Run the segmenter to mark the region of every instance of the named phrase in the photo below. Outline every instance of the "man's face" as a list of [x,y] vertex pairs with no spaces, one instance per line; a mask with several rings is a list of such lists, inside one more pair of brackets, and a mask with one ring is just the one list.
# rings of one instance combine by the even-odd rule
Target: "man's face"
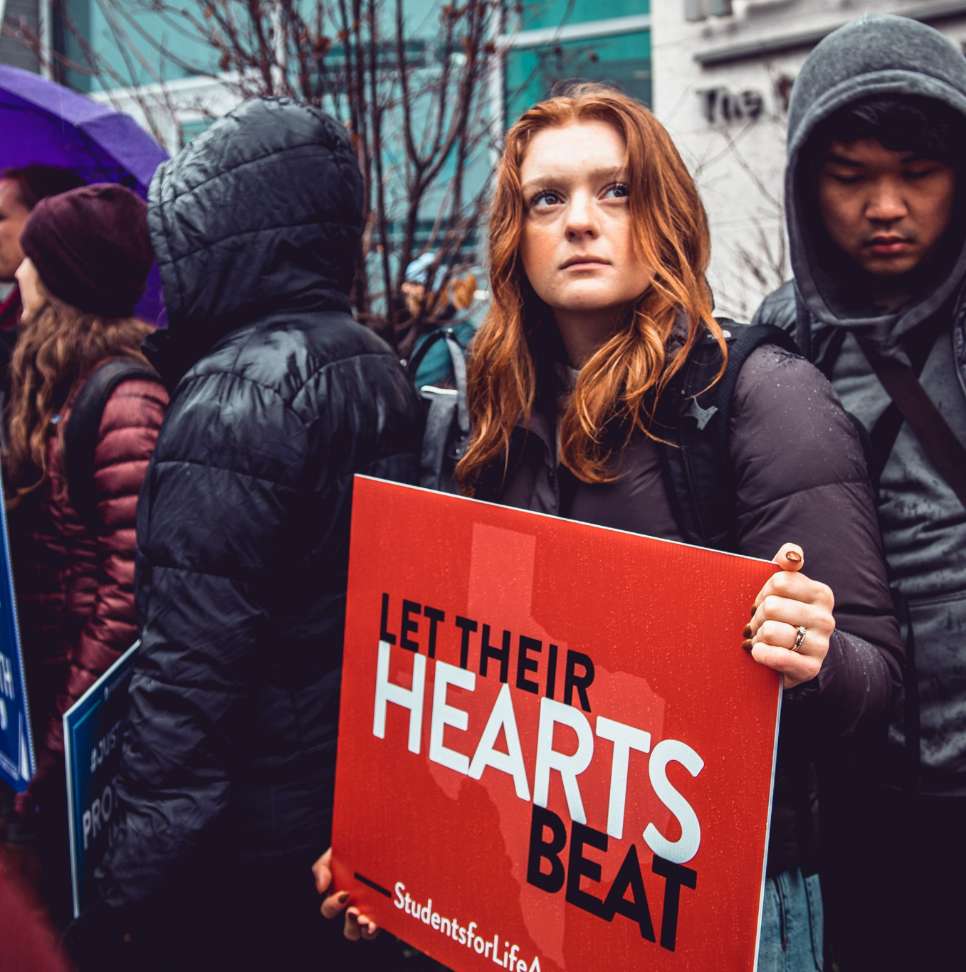
[[17,269],[24,258],[20,245],[20,237],[30,211],[21,203],[17,182],[6,179],[0,179],[0,282],[12,282]]
[[818,189],[820,210],[824,225],[833,242],[862,269],[874,276],[891,280],[916,269],[930,253],[947,228],[951,219],[956,188],[955,172],[951,165],[908,151],[892,151],[871,138],[852,142],[834,142],[829,148],[819,170]]

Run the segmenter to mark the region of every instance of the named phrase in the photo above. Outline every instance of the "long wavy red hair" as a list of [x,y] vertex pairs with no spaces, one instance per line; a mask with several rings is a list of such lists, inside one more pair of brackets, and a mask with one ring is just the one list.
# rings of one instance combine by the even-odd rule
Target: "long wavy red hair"
[[726,341],[712,315],[712,297],[704,277],[711,252],[707,219],[696,186],[666,130],[644,106],[615,89],[599,84],[582,84],[528,109],[508,132],[497,172],[490,218],[489,255],[492,301],[488,316],[475,339],[469,369],[469,391],[473,433],[455,474],[465,491],[472,492],[481,472],[494,461],[507,462],[512,429],[532,414],[539,384],[553,371],[553,316],[527,282],[519,252],[526,214],[519,173],[531,139],[540,129],[591,120],[610,123],[624,139],[635,249],[641,260],[654,269],[653,279],[616,333],[585,362],[559,419],[560,462],[582,481],[592,483],[613,481],[615,442],[604,430],[622,428],[625,441],[636,429],[657,440],[653,425],[658,400],[701,336],[711,333],[726,359]]

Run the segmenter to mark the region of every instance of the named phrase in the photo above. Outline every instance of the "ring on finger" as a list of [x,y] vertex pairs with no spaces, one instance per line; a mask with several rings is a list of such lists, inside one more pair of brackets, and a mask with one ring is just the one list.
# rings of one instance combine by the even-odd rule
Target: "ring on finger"
[[794,641],[790,650],[796,653],[800,653],[804,645],[807,635],[807,629],[800,624],[796,629]]

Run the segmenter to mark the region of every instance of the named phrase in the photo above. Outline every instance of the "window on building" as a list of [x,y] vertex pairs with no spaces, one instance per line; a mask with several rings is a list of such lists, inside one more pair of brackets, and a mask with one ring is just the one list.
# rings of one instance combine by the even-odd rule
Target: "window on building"
[[525,30],[558,27],[564,25],[579,24],[609,18],[639,15],[650,13],[650,0],[609,0],[605,7],[599,0],[528,0],[521,5],[520,20],[520,29]]
[[528,48],[512,48],[507,52],[505,65],[507,125],[511,124],[527,107],[548,96],[555,82],[573,78],[607,82],[615,85],[628,94],[646,104],[652,99],[651,39],[649,30],[615,35],[583,38]]
[[[66,0],[61,4],[54,4],[54,47],[68,61],[62,81],[76,90],[87,92],[172,80],[214,71],[217,59],[215,53],[183,18],[155,10],[150,0],[102,3],[97,0]],[[185,7],[200,16],[201,8],[199,0],[185,0]],[[88,69],[89,53],[102,69],[93,71]]]

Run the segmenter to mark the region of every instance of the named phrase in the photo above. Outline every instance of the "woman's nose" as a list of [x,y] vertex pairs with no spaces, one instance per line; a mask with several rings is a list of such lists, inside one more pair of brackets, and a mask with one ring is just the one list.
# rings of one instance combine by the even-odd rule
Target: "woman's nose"
[[588,196],[578,193],[573,196],[567,210],[566,232],[568,239],[578,238],[587,236],[591,237],[596,236],[599,231],[598,223],[592,199]]

